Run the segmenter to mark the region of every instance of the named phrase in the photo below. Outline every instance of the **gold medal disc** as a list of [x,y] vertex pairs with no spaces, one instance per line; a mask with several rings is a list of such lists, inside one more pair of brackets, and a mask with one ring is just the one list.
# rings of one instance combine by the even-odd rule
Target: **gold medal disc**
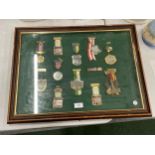
[[106,56],[105,59],[106,64],[111,65],[115,64],[117,61],[117,60],[116,56],[110,54]]

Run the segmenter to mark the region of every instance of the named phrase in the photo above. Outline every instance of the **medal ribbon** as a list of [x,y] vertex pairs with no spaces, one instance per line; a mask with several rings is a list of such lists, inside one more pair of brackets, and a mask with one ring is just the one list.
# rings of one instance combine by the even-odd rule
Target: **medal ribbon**
[[116,81],[116,77],[114,73],[109,73],[109,75],[108,75],[110,80],[112,81]]
[[93,45],[94,47],[95,41],[95,40],[91,38],[88,38],[88,48],[87,52],[88,58],[90,61],[95,60],[96,60],[95,56],[92,50]]

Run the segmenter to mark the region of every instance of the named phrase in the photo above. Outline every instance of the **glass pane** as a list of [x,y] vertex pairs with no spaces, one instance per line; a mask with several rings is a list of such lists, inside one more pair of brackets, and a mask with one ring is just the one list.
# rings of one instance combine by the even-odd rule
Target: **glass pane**
[[[20,62],[17,99],[16,114],[40,114],[62,112],[91,111],[101,110],[124,109],[142,108],[142,103],[136,74],[136,70],[133,58],[133,52],[130,31],[106,31],[104,32],[82,32],[60,33],[39,33],[41,34],[33,33],[23,33],[21,39]],[[93,49],[97,54],[95,56],[96,61],[90,61],[90,56],[88,52],[89,45],[88,38],[91,38],[95,37],[95,40],[92,39]],[[113,59],[107,58],[107,62],[104,60],[109,53],[114,56]],[[108,53],[106,47],[110,46],[114,49]],[[109,74],[109,69],[111,69],[113,74]],[[114,81],[116,77],[118,81]],[[113,63],[111,65],[107,63]]]

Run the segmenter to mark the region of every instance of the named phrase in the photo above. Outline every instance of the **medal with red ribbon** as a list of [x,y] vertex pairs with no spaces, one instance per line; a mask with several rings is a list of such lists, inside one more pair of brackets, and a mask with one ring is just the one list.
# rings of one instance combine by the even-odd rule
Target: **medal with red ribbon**
[[95,37],[89,37],[88,40],[88,46],[87,53],[89,61],[96,60],[94,53],[92,49],[92,48],[95,44]]

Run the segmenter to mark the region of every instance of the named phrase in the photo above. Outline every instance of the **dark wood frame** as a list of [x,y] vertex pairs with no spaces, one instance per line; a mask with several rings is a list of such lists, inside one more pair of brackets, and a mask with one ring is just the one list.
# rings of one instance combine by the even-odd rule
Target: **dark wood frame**
[[[21,123],[28,122],[47,121],[68,120],[79,119],[83,119],[104,118],[110,118],[131,117],[143,117],[151,116],[151,112],[149,104],[148,96],[146,88],[142,65],[140,55],[137,38],[136,33],[136,29],[134,25],[112,25],[110,26],[89,26],[67,27],[45,27],[33,28],[27,27],[17,28],[15,29],[14,50],[14,54],[12,62],[12,79],[10,89],[9,109],[8,114],[8,123]],[[22,32],[44,32],[55,31],[59,32],[70,31],[82,31],[103,30],[117,30],[119,29],[123,30],[126,29],[130,29],[132,41],[133,43],[133,48],[136,50],[135,54],[137,61],[136,63],[138,71],[137,69],[140,79],[140,86],[142,90],[144,99],[145,101],[144,107],[141,109],[132,109],[124,111],[125,110],[110,110],[106,111],[88,112],[78,112],[72,113],[50,114],[28,115],[17,115],[14,113],[15,109],[15,101],[17,86],[18,69],[19,63],[19,58],[18,60],[19,52],[18,52],[20,45],[20,36]]]

